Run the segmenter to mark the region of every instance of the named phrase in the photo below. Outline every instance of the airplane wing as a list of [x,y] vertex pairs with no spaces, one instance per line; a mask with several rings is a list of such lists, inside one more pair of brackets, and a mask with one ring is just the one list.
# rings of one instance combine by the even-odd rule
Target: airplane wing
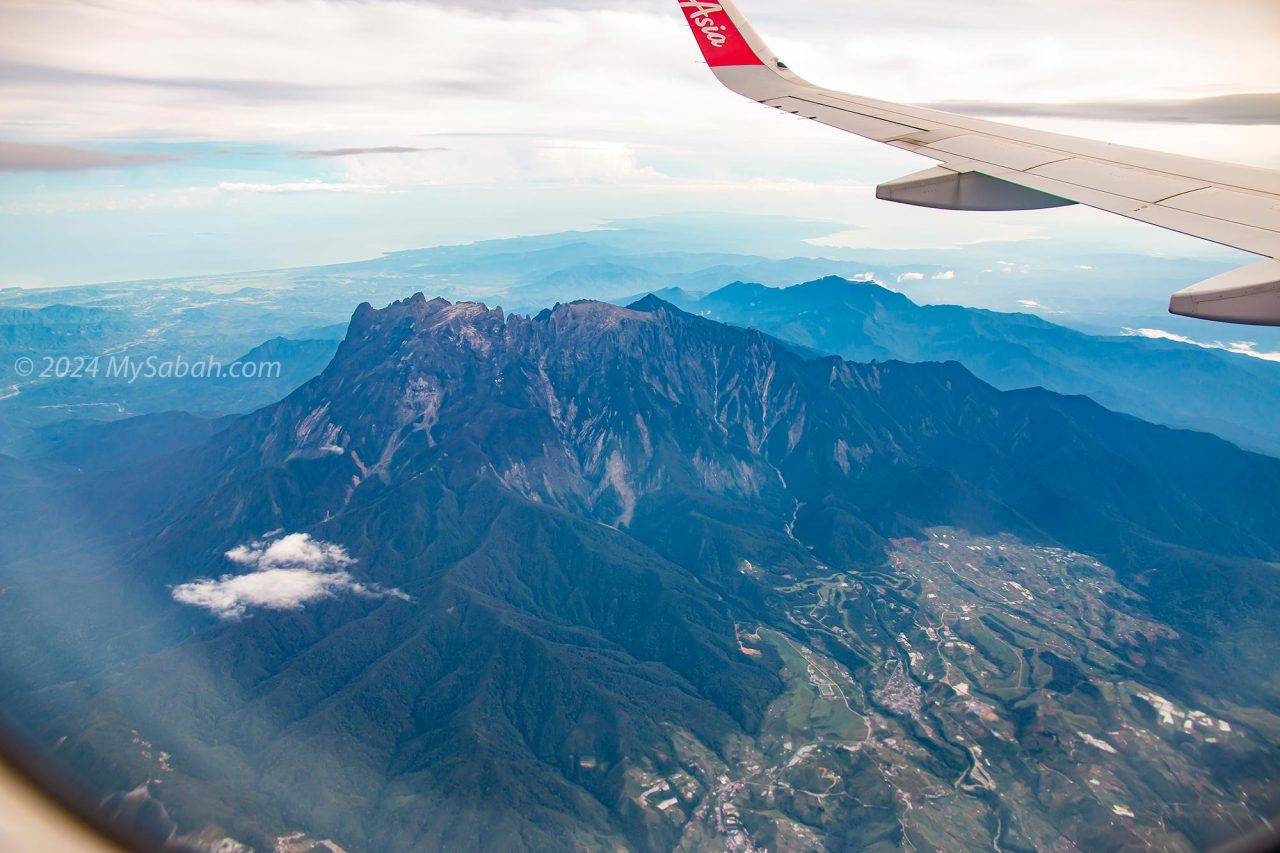
[[1185,316],[1243,324],[1280,325],[1280,171],[1185,157],[1042,131],[824,89],[800,78],[773,54],[732,1],[680,0],[679,4],[713,73],[726,87],[756,102],[936,160],[941,165],[879,185],[876,197],[906,204],[954,210],[1025,210],[1078,203],[1263,256],[1267,260],[1228,272],[1180,291],[1171,297],[1170,312]]

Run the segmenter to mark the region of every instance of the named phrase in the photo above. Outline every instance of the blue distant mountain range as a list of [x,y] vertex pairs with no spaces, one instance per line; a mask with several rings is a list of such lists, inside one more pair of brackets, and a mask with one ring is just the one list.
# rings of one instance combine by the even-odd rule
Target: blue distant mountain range
[[[1273,413],[1280,410],[1280,362],[1123,333],[1127,325],[1165,329],[1202,340],[1254,340],[1257,350],[1280,349],[1280,331],[1222,326],[1136,312],[1125,306],[1158,307],[1168,291],[1218,270],[1213,262],[1116,256],[1063,259],[1034,244],[984,246],[965,251],[881,252],[815,246],[806,240],[838,230],[839,224],[760,217],[716,217],[638,219],[602,229],[391,253],[381,258],[332,266],[150,282],[131,282],[62,289],[0,291],[0,337],[8,357],[0,359],[0,452],[40,445],[30,431],[64,421],[89,422],[178,410],[213,418],[266,406],[320,372],[335,350],[358,303],[385,304],[416,291],[456,300],[476,299],[529,315],[556,303],[588,298],[625,303],[651,291],[690,311],[739,325],[755,326],[788,341],[855,360],[956,360],[999,388],[1039,387],[1090,397],[1110,408],[1159,423],[1213,432],[1250,449],[1280,454]],[[105,376],[68,378],[13,376],[14,361],[26,355],[39,364],[58,357],[269,359],[281,363],[280,375],[270,382],[113,381]],[[947,305],[948,295],[1007,307],[1004,311]],[[1029,309],[1019,304],[1037,299],[1062,307]],[[1114,302],[1114,317],[1098,313]]]
[[1276,413],[1280,411],[1280,363],[1171,341],[1133,336],[1111,337],[1089,335],[1026,313],[1014,314],[949,305],[918,305],[903,295],[877,285],[830,277],[785,288],[736,283],[705,295],[680,289],[660,290],[657,295],[689,311],[711,319],[760,329],[785,340],[854,361],[957,361],[998,388],[1044,387],[1061,393],[1087,396],[1113,410],[1129,413],[1149,421],[1215,433],[1249,448],[1280,456],[1280,430],[1276,426]]

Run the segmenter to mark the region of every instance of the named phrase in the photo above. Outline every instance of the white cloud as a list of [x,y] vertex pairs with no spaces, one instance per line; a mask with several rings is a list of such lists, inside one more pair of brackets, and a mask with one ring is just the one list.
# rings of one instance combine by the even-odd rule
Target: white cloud
[[936,274],[932,277],[933,280],[948,281],[954,280],[956,277],[955,271],[947,270]]
[[299,610],[308,604],[344,593],[367,597],[390,597],[411,600],[403,591],[361,583],[346,569],[356,562],[341,545],[316,540],[306,533],[295,533],[272,540],[255,541],[232,549],[224,555],[232,562],[253,569],[249,574],[221,576],[218,580],[203,578],[176,586],[172,591],[173,598],[180,603],[205,609],[221,619],[232,620],[243,618],[252,610]]
[[381,186],[369,184],[321,182],[315,179],[302,181],[266,184],[258,183],[223,182],[218,185],[219,191],[226,193],[252,193],[275,194],[318,192],[349,193],[380,193],[386,190]]
[[270,541],[258,541],[238,546],[227,552],[225,556],[233,562],[262,570],[280,568],[304,568],[320,570],[329,569],[351,565],[354,561],[342,546],[315,540],[305,533],[295,533]]
[[1053,307],[1032,299],[1018,299],[1016,304],[1027,311],[1041,316],[1050,315],[1060,315],[1069,314],[1071,311]]
[[1153,339],[1167,340],[1208,349],[1219,350],[1247,356],[1267,361],[1280,363],[1280,352],[1257,351],[1255,342],[1245,341],[1230,342],[1216,341],[1197,341],[1186,336],[1163,330],[1150,328],[1135,329],[1127,328],[1124,331],[1127,336],[1135,336]]
[[382,187],[435,186],[470,184],[510,184],[520,182],[602,183],[612,185],[671,184],[674,180],[651,166],[641,166],[635,146],[619,142],[581,139],[491,137],[477,135],[450,137],[453,146],[446,150],[355,156],[347,157],[343,177],[349,183]]
[[[858,193],[875,204],[868,207],[857,228],[807,240],[808,244],[821,248],[922,250],[927,249],[948,249],[981,245],[987,243],[1046,239],[1046,233],[1033,225],[1025,215],[1014,221],[996,221],[983,217],[947,217],[944,224],[938,210],[875,202],[873,190],[867,189]],[[1036,221],[1047,222],[1047,218],[1041,215]],[[846,211],[850,202],[845,199]]]
[[554,178],[578,181],[593,180],[620,182],[644,178],[653,179],[659,177],[659,173],[651,167],[639,167],[634,147],[618,142],[587,142],[571,140],[549,140],[540,145],[536,153],[540,171]]
[[226,575],[217,580],[202,579],[174,587],[173,596],[180,603],[204,608],[220,618],[237,619],[245,616],[250,609],[285,610],[299,610],[309,603],[347,591],[359,594],[368,591],[346,572],[324,573],[300,569],[274,569],[241,576]]
[[905,281],[919,281],[924,279],[925,277],[923,273],[915,272],[906,272],[898,275],[896,279],[899,283]]
[[176,161],[175,156],[162,154],[106,151],[55,145],[27,144],[0,141],[0,172],[39,172],[78,171],[127,167]]

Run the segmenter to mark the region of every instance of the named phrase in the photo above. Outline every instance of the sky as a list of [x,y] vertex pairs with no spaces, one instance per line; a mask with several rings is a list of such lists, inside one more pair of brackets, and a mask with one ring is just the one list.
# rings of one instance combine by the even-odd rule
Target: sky
[[[691,211],[753,212],[846,222],[850,229],[823,236],[827,244],[884,248],[944,248],[997,240],[1057,239],[1101,249],[1222,258],[1226,250],[1081,208],[980,215],[914,209],[875,201],[874,184],[928,167],[926,160],[752,104],[723,89],[707,71],[674,0],[469,0],[0,0],[0,286],[44,286],[308,265],[374,256],[385,251],[598,225],[619,218]],[[1266,167],[1280,167],[1280,6],[1272,0],[972,0],[966,3],[937,0],[742,0],[740,6],[789,66],[819,84],[876,97],[953,108],[1077,135]]]

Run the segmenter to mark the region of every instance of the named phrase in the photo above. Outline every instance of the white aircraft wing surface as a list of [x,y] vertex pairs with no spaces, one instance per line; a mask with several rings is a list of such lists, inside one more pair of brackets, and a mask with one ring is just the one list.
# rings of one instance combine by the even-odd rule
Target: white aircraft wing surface
[[1280,325],[1280,171],[1186,157],[1042,131],[829,90],[802,80],[774,55],[732,1],[680,0],[679,4],[712,71],[726,87],[756,102],[936,160],[941,165],[879,185],[878,198],[914,205],[955,210],[1024,210],[1078,203],[1263,256],[1267,260],[1229,272],[1173,294],[1169,311],[1186,316],[1243,324]]

